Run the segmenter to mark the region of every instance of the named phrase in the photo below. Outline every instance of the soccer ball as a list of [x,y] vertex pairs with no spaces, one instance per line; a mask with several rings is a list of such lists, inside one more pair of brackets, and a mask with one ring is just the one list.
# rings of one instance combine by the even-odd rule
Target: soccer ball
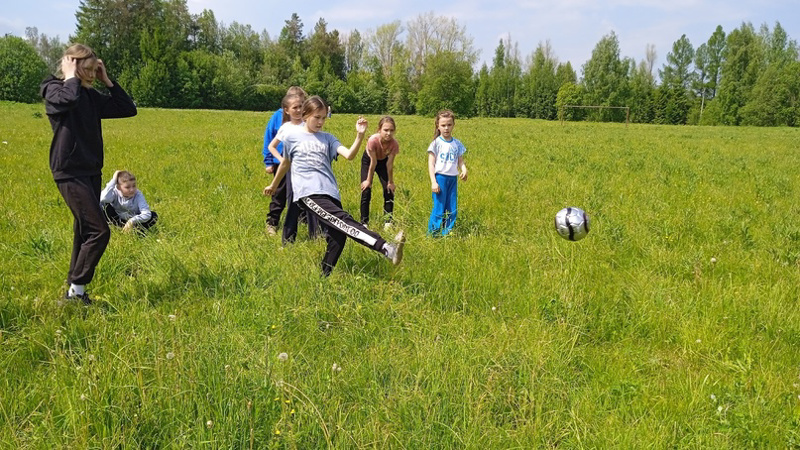
[[559,211],[555,217],[555,228],[559,235],[565,239],[572,241],[577,241],[586,237],[590,229],[589,227],[590,223],[589,217],[582,209],[574,207],[568,207]]

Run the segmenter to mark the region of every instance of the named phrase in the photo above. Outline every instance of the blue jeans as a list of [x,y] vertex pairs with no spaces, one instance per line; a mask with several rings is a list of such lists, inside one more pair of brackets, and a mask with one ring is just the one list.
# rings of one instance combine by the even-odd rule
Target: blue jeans
[[435,174],[435,178],[440,188],[440,193],[432,193],[433,203],[433,209],[429,220],[428,231],[428,235],[435,235],[441,228],[441,235],[444,236],[450,233],[455,223],[457,215],[457,183],[458,177],[439,174]]

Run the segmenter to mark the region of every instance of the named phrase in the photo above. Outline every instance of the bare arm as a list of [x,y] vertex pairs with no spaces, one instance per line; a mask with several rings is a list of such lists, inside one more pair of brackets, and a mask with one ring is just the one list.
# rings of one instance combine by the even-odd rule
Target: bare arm
[[440,188],[436,180],[435,173],[436,156],[432,153],[428,153],[428,170],[431,182],[431,188],[432,192],[436,193],[440,193]]
[[458,157],[458,165],[461,171],[460,175],[459,175],[461,180],[466,181],[468,172],[467,168],[465,164],[465,160],[463,156]]
[[387,166],[387,170],[388,180],[387,187],[391,192],[395,192],[395,186],[393,176],[393,166],[394,160],[396,155],[393,153],[388,156]]
[[268,147],[269,152],[273,155],[274,158],[280,162],[283,162],[284,158],[283,157],[277,150],[277,145],[281,142],[276,136],[270,143]]
[[291,164],[291,159],[283,158],[280,164],[271,184],[264,188],[263,193],[266,196],[270,196],[274,195],[278,185],[290,168]]

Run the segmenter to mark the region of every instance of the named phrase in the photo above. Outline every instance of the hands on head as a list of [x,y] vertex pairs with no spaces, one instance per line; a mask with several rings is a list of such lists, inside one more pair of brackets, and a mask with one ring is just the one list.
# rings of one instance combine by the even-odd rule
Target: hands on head
[[113,84],[108,76],[106,68],[104,62],[100,59],[97,60],[96,78],[103,82],[107,87],[111,87]]
[[76,59],[70,56],[64,56],[61,61],[61,70],[66,80],[75,77],[76,68],[77,64]]

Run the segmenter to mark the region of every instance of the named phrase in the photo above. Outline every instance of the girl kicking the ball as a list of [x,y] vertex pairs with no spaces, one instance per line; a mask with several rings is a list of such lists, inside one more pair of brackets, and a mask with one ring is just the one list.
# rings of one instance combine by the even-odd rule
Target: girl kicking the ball
[[468,172],[464,160],[466,149],[460,141],[452,136],[455,120],[454,112],[448,110],[443,110],[436,114],[435,123],[434,141],[428,146],[428,170],[430,178],[433,202],[433,207],[428,226],[428,235],[434,236],[441,232],[442,236],[449,235],[455,223],[457,215],[457,184],[458,178],[466,182]]
[[363,245],[380,253],[397,265],[402,261],[405,236],[403,231],[399,232],[394,243],[388,243],[378,234],[368,229],[343,210],[337,183],[330,163],[340,155],[349,161],[356,157],[361,145],[367,128],[367,121],[360,117],[356,124],[357,137],[350,148],[343,146],[335,136],[322,131],[327,115],[327,105],[319,96],[313,96],[304,102],[303,111],[304,126],[291,128],[283,138],[284,150],[283,159],[271,184],[264,189],[264,195],[273,195],[278,184],[290,168],[293,188],[293,200],[300,202],[300,206],[309,213],[315,215],[324,229],[327,242],[327,248],[321,264],[323,275],[328,276],[338,261],[348,237]]

